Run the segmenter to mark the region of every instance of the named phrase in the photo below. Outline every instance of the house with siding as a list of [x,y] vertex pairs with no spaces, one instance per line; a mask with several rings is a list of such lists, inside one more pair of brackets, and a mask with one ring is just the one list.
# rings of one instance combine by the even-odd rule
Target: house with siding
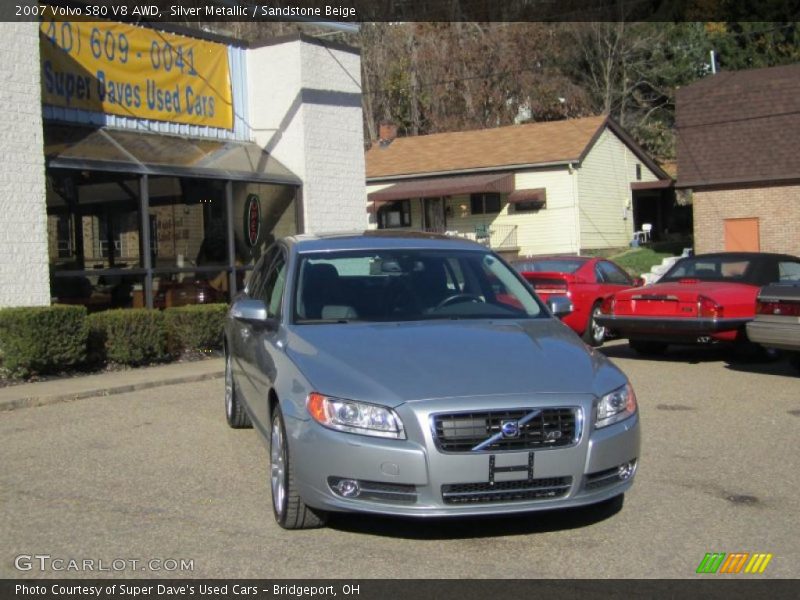
[[738,71],[723,71],[678,90],[676,97],[676,119],[678,174],[677,187],[680,195],[691,199],[694,213],[694,240],[696,252],[736,251],[765,251],[800,255],[800,86],[800,64]]
[[454,132],[411,137],[396,137],[396,127],[382,123],[380,139],[366,153],[367,208],[372,227],[442,232],[482,241],[508,258],[544,254],[578,254],[588,250],[626,247],[645,223],[651,224],[650,236],[657,236],[666,230],[667,214],[672,208],[672,180],[614,120],[604,115],[585,118],[526,124],[473,131]]

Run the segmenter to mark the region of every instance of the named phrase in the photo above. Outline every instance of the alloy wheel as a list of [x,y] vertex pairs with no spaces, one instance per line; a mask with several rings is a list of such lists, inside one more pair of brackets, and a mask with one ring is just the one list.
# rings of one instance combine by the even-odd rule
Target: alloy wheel
[[276,417],[273,422],[270,447],[271,487],[273,504],[276,515],[282,516],[284,509],[286,490],[286,460],[285,445],[282,425],[280,417]]
[[234,392],[233,387],[232,362],[230,355],[226,358],[225,373],[225,404],[226,414],[230,420],[233,415],[233,396]]

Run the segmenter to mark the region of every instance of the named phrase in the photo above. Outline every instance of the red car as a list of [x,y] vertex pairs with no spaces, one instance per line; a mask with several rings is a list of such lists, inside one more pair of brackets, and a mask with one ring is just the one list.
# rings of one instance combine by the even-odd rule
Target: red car
[[632,348],[641,354],[662,354],[670,344],[685,344],[723,342],[748,343],[745,327],[755,316],[756,297],[761,286],[780,281],[785,274],[796,273],[800,265],[800,257],[780,254],[736,252],[698,255],[679,260],[657,283],[640,288],[625,290],[605,299],[597,321],[621,337],[627,337]]
[[631,278],[621,267],[606,259],[592,257],[570,256],[533,257],[524,261],[512,263],[519,273],[531,284],[538,295],[546,302],[550,296],[563,295],[569,297],[573,304],[573,312],[563,318],[564,322],[592,346],[601,346],[606,336],[606,330],[596,320],[604,297],[636,285],[640,285],[642,281]]

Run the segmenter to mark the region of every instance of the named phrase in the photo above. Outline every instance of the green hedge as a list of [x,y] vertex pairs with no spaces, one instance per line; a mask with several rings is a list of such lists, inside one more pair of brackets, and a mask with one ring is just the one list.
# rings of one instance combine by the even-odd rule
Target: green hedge
[[139,365],[168,359],[168,340],[165,315],[160,311],[145,309],[117,309],[92,314],[88,316],[89,328],[89,353],[92,361],[101,363],[108,361],[128,365]]
[[170,349],[173,354],[179,354],[186,351],[205,352],[221,349],[222,344],[224,320],[228,310],[228,304],[207,304],[203,305],[189,305],[181,307],[169,308],[164,311],[165,316]]
[[76,367],[86,360],[87,338],[86,309],[82,306],[55,305],[48,307],[28,307],[0,309],[0,366],[5,373],[12,377],[28,377],[33,375],[60,371]]

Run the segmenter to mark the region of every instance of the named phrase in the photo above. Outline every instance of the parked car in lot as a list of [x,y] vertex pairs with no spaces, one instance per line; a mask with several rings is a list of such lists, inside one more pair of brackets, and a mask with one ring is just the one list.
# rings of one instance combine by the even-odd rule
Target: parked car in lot
[[620,267],[610,260],[594,257],[570,256],[542,256],[514,262],[511,265],[533,286],[537,294],[545,301],[552,296],[565,295],[572,299],[574,310],[562,320],[588,343],[593,346],[601,346],[606,337],[607,333],[605,328],[597,322],[596,318],[599,314],[603,298],[609,295],[634,286],[642,284],[642,280],[632,278]]
[[781,281],[786,282],[773,284],[763,287],[758,294],[755,319],[747,324],[747,333],[750,340],[765,347],[788,352],[793,365],[800,371],[800,264],[782,274]]
[[635,394],[625,375],[601,354],[591,350],[555,316],[567,312],[568,298],[549,298],[549,310],[516,273],[483,245],[443,236],[369,232],[363,235],[295,236],[277,242],[260,259],[244,293],[233,302],[225,327],[225,406],[228,423],[235,428],[253,425],[268,440],[273,511],[278,524],[287,529],[321,526],[328,511],[350,511],[424,517],[512,513],[593,504],[619,497],[631,486],[639,458],[639,421]]
[[762,253],[731,252],[699,255],[681,259],[655,284],[623,291],[608,297],[604,300],[598,322],[621,337],[628,337],[631,348],[643,354],[662,354],[670,344],[685,344],[723,342],[736,342],[747,345],[746,324],[755,317],[756,296],[760,287],[780,280],[784,273],[795,272],[800,266],[800,258],[789,255]]

